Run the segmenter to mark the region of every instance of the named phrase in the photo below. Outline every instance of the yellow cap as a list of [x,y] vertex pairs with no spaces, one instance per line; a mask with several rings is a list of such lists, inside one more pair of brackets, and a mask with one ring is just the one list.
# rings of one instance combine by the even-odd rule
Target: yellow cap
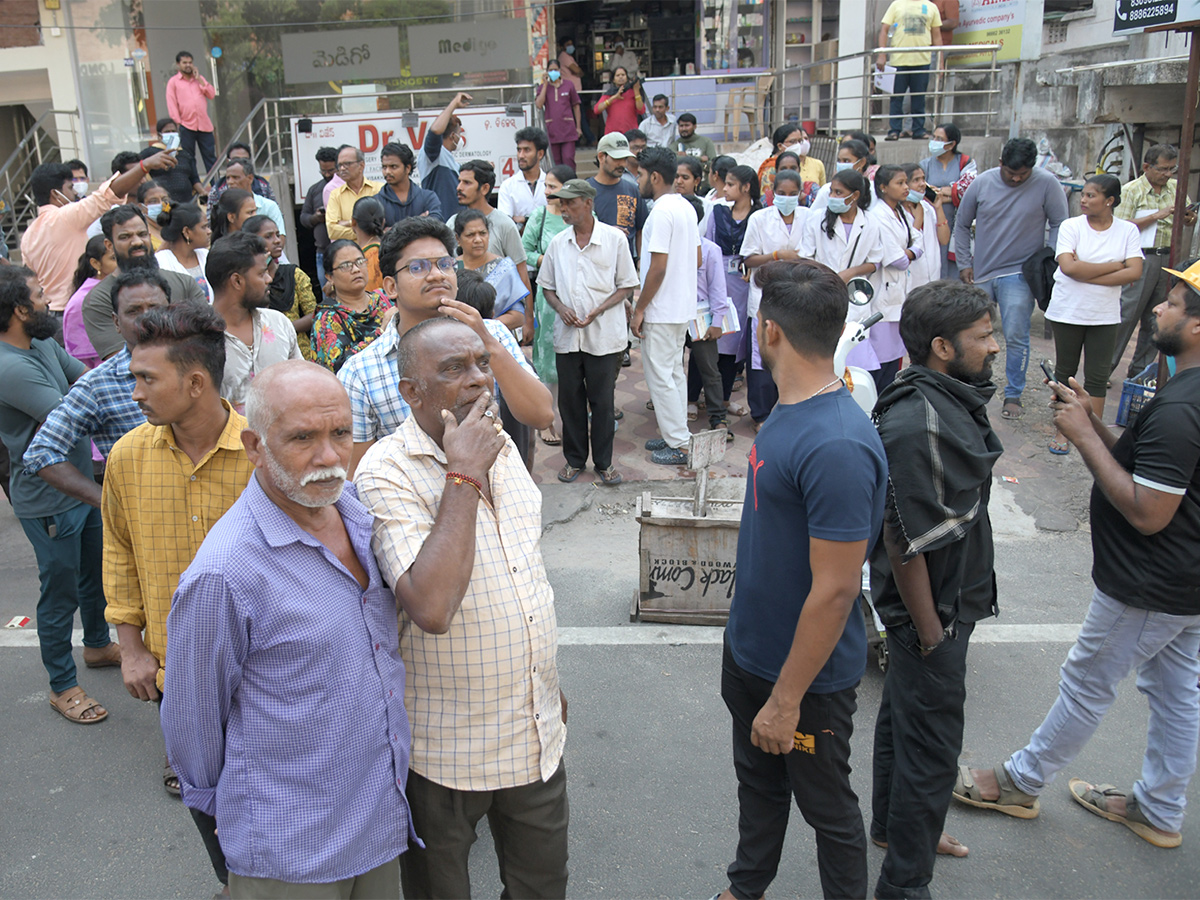
[[1163,270],[1178,277],[1198,293],[1200,293],[1200,260],[1184,271],[1179,271],[1164,267]]

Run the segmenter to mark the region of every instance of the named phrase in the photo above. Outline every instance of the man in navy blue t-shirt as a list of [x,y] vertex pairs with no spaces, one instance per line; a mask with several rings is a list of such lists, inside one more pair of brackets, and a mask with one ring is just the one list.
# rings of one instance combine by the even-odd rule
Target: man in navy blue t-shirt
[[736,859],[728,868],[730,885],[720,900],[760,898],[775,877],[785,835],[791,795],[816,833],[819,872],[825,897],[867,896],[866,838],[857,796],[851,787],[849,757],[857,685],[865,669],[866,639],[861,616],[856,614],[863,563],[881,527],[887,479],[887,462],[879,435],[834,373],[833,354],[849,307],[845,285],[832,270],[813,262],[777,262],[760,268],[755,276],[763,291],[757,333],[762,356],[780,390],[780,401],[757,435],[751,454],[739,539],[736,584],[725,641],[721,693],[733,719],[734,765],[739,784],[739,837]]

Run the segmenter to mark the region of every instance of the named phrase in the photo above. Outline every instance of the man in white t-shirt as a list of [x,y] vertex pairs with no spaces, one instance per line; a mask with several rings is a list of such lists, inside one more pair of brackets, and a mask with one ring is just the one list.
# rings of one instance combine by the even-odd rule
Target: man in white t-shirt
[[662,437],[645,442],[653,463],[665,465],[686,465],[689,436],[686,415],[686,380],[682,353],[689,322],[696,316],[698,271],[702,260],[696,214],[690,204],[673,190],[677,164],[676,152],[666,147],[645,148],[638,156],[640,192],[644,198],[656,201],[643,229],[640,263],[641,293],[632,316],[631,329],[641,340],[644,373]]

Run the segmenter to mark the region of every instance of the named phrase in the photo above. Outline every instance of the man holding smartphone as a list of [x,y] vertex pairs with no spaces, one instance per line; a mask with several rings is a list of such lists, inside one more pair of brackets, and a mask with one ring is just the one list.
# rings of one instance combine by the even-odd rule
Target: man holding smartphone
[[74,271],[88,241],[88,227],[112,207],[125,202],[125,195],[136,189],[150,169],[172,169],[176,163],[174,155],[164,149],[123,173],[115,175],[84,198],[75,200],[72,169],[62,163],[44,163],[33,170],[28,188],[38,206],[37,216],[21,237],[20,246],[22,261],[36,273],[50,307],[61,325],[62,314],[74,290]]

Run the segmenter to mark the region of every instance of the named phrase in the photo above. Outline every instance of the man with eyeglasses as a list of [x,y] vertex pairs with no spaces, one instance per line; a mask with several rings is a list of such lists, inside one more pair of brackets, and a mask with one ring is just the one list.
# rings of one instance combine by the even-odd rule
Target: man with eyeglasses
[[[1154,361],[1156,355],[1152,342],[1155,308],[1166,299],[1168,276],[1162,271],[1170,255],[1177,184],[1178,150],[1171,144],[1154,144],[1144,154],[1142,175],[1122,187],[1120,203],[1113,212],[1115,216],[1130,221],[1142,231],[1145,259],[1141,278],[1123,287],[1121,293],[1121,317],[1111,369],[1115,373],[1134,330],[1138,330],[1138,337],[1126,377],[1133,378]],[[1190,210],[1185,213],[1185,223],[1190,226],[1197,221],[1196,211]]]
[[548,428],[553,420],[552,394],[539,380],[509,330],[495,319],[482,319],[476,310],[455,300],[458,287],[453,254],[454,240],[449,227],[430,216],[405,218],[384,234],[379,257],[384,292],[395,301],[396,315],[380,336],[343,366],[337,374],[350,396],[354,445],[350,469],[352,477],[359,462],[373,444],[396,431],[409,415],[409,406],[401,395],[397,370],[397,349],[401,335],[422,321],[448,315],[472,327],[491,354],[491,367],[496,383],[515,419],[535,429]]
[[365,178],[365,158],[361,150],[351,146],[343,146],[338,152],[336,172],[346,182],[331,193],[326,209],[326,225],[331,242],[340,239],[355,240],[355,235],[351,226],[354,203],[360,198],[377,194],[383,185]]

